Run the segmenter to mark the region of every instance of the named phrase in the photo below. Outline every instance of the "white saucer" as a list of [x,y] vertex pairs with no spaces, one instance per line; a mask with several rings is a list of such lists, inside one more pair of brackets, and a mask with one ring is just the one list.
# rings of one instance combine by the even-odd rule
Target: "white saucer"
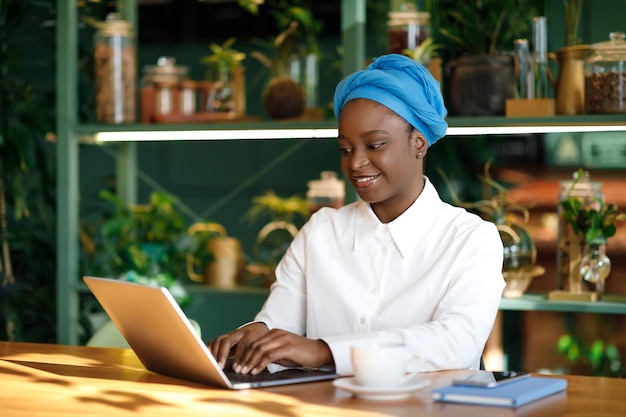
[[354,378],[341,378],[333,380],[333,385],[338,388],[352,393],[356,396],[362,399],[373,400],[397,400],[409,397],[412,392],[420,389],[430,384],[430,380],[417,378],[414,378],[397,387],[391,387],[387,388],[383,387],[368,387],[357,384]]

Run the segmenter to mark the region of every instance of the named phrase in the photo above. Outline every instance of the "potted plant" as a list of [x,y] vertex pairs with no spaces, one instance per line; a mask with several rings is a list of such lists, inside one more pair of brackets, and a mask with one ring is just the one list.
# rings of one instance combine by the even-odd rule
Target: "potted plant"
[[253,198],[253,203],[246,215],[251,221],[262,217],[269,218],[270,221],[263,226],[258,233],[253,246],[253,255],[254,261],[247,268],[251,275],[260,277],[264,285],[270,285],[274,280],[274,272],[275,268],[287,249],[289,245],[296,235],[300,224],[309,218],[309,203],[306,199],[296,195],[288,197],[282,197],[276,194],[272,189],[265,193]]
[[206,100],[202,104],[209,112],[232,112],[237,116],[241,116],[245,115],[246,108],[245,93],[245,71],[242,62],[246,58],[246,54],[233,48],[236,38],[229,38],[221,45],[212,42],[209,46],[212,53],[201,58],[201,62],[207,67],[206,77],[209,82]]
[[318,70],[320,50],[316,38],[323,26],[322,22],[314,18],[310,7],[303,0],[270,0],[266,1],[248,0],[239,0],[240,4],[253,14],[257,14],[259,5],[265,4],[274,18],[280,31],[271,45],[272,54],[267,54],[256,50],[250,54],[270,70],[270,79],[263,93],[263,101],[266,112],[272,119],[284,119],[298,117],[310,111],[312,117],[319,117],[320,111],[316,111],[317,104]]
[[450,114],[458,116],[472,116],[505,115],[505,99],[515,97],[516,77],[514,57],[512,53],[515,39],[531,37],[532,18],[539,15],[544,1],[536,0],[529,1],[517,0],[440,0],[438,8],[438,29],[441,42],[445,43],[447,54],[446,74],[448,78],[447,94]]
[[189,297],[179,278],[184,276],[186,257],[193,246],[186,232],[186,225],[175,205],[176,197],[162,192],[152,192],[149,204],[127,206],[121,198],[106,189],[100,192],[100,198],[113,205],[113,212],[100,220],[98,230],[84,226],[81,235],[81,242],[84,254],[84,263],[85,273],[97,275],[115,277],[147,284],[164,286],[169,289],[179,304],[184,305],[189,301]]

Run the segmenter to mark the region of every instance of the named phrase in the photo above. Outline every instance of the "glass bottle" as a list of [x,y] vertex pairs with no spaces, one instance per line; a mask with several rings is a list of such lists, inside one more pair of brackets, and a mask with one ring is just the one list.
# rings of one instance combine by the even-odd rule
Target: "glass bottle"
[[624,32],[611,32],[609,41],[597,43],[591,46],[590,53],[585,62],[585,113],[626,113],[626,36]]
[[136,55],[131,23],[121,19],[119,13],[109,13],[104,22],[100,22],[94,37],[95,45],[95,70],[96,116],[97,121],[101,123],[112,123],[116,124],[136,122]]
[[585,208],[604,200],[601,182],[591,181],[589,173],[585,171],[584,173],[577,172],[573,174],[573,180],[560,182],[561,189],[558,197],[557,210],[559,220],[557,240],[557,288],[575,293],[582,292],[582,278],[580,274],[580,264],[585,246],[584,237],[576,234],[571,226],[564,218],[561,204],[566,199],[572,197],[581,199]]
[[583,280],[595,286],[594,290],[600,297],[604,292],[605,285],[605,280],[609,274],[611,269],[611,264],[610,260],[606,254],[606,245],[596,244],[590,244],[585,247],[584,254],[580,266],[581,275]]

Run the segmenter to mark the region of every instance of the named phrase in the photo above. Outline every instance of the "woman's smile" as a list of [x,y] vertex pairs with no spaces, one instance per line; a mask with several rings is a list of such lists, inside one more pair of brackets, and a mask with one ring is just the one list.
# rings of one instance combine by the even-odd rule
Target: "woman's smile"
[[359,189],[367,188],[371,186],[375,183],[377,182],[381,175],[379,173],[378,175],[372,176],[366,176],[352,177],[353,182],[355,187]]

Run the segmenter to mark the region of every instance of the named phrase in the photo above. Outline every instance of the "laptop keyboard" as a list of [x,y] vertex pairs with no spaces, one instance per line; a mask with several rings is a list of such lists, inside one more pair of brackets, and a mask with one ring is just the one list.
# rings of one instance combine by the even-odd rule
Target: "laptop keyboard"
[[256,375],[248,374],[240,374],[229,368],[223,371],[232,383],[270,381],[277,381],[296,378],[311,375],[328,375],[329,372],[319,370],[299,369],[288,369],[281,371],[272,373],[266,370]]

